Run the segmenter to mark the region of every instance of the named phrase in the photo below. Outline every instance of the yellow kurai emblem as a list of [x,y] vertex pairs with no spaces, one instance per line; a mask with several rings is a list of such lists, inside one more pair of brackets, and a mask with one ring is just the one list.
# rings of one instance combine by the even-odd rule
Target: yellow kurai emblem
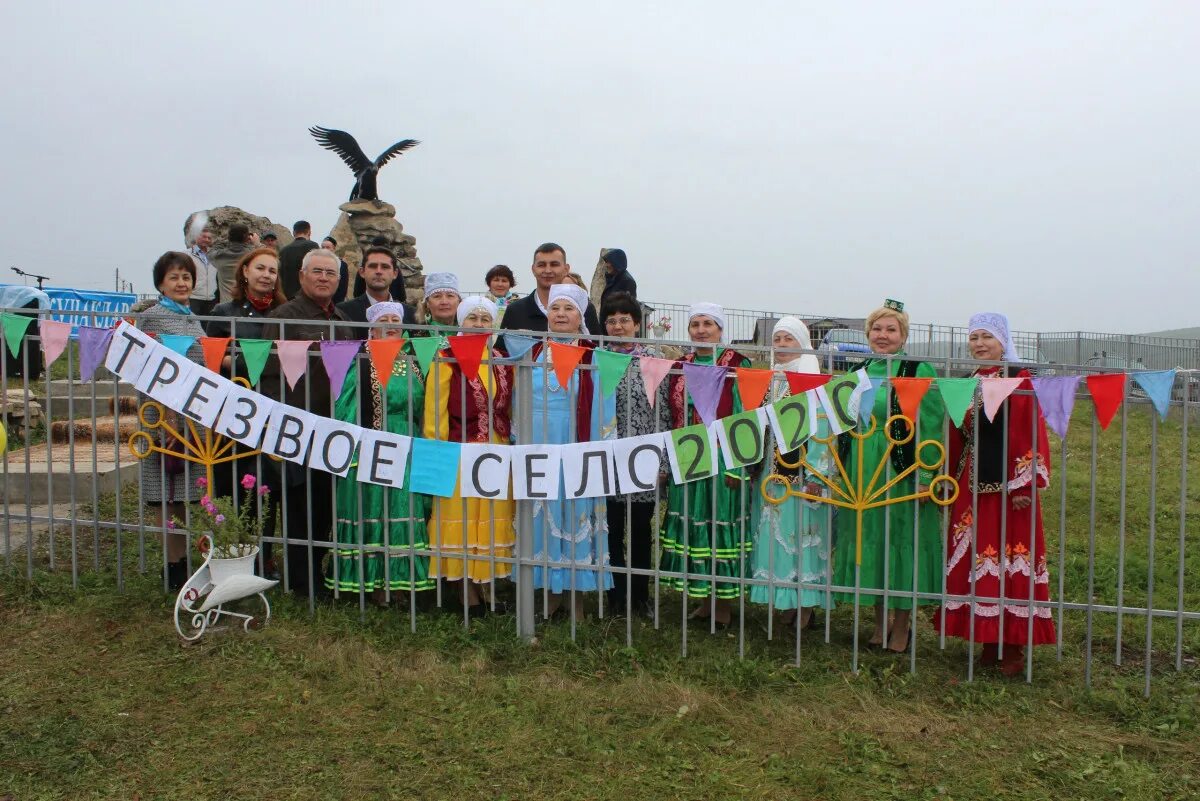
[[[777,473],[771,473],[764,478],[760,488],[764,499],[775,506],[781,504],[789,497],[799,497],[814,503],[826,504],[853,511],[856,516],[856,564],[861,564],[863,513],[868,510],[903,502],[929,500],[941,506],[949,506],[957,497],[960,487],[955,479],[943,473],[935,476],[928,487],[900,496],[888,497],[889,490],[919,469],[934,471],[942,467],[945,461],[945,449],[941,442],[932,439],[921,441],[914,450],[915,462],[880,485],[885,466],[889,464],[893,448],[908,444],[915,436],[915,427],[910,419],[902,415],[894,415],[888,419],[885,429],[888,447],[870,479],[864,485],[863,464],[864,442],[876,432],[876,418],[872,416],[869,429],[862,433],[852,429],[847,432],[857,450],[855,461],[857,474],[852,481],[843,463],[836,444],[837,435],[812,438],[828,447],[837,472],[832,478],[823,474],[807,461],[807,449],[801,445],[795,462],[787,462],[782,455],[778,455],[779,464],[790,469],[803,467],[810,478],[828,488],[829,496],[808,494],[801,483],[794,486],[788,478]],[[892,424],[898,421],[905,423],[907,434],[901,438],[893,437]],[[936,448],[937,458],[931,461],[922,461],[922,451],[928,447]],[[772,493],[772,485],[782,488],[782,493]]]

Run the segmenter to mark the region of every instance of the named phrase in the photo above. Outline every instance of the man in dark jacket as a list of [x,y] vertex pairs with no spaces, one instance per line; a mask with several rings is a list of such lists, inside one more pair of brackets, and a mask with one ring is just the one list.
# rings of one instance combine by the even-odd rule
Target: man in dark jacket
[[627,293],[636,300],[637,296],[637,283],[628,272],[627,258],[625,252],[621,249],[607,249],[601,258],[605,266],[606,278],[605,286],[602,292],[601,301],[601,307],[609,295],[618,292],[623,292]]
[[[551,286],[561,283],[570,271],[562,246],[554,243],[544,243],[538,247],[534,254],[532,270],[537,285],[534,292],[507,305],[501,324],[501,329],[512,330],[548,331],[548,322],[545,311]],[[595,308],[589,301],[584,317],[586,329],[593,334],[603,334]]]
[[[317,593],[323,588],[321,564],[324,551],[316,544],[330,541],[335,506],[332,475],[288,461],[284,463],[283,534],[288,541],[286,550],[289,587],[296,594]],[[332,252],[320,249],[313,243],[298,272],[299,289],[294,299],[276,308],[263,326],[261,338],[276,340],[348,340],[357,338],[355,330],[343,325],[346,316],[331,302],[338,280],[338,258]],[[334,397],[321,358],[320,349],[309,349],[306,375],[292,388],[287,388],[277,359],[269,361],[262,378],[262,390],[268,397],[325,417],[332,417]],[[310,543],[313,547],[311,571],[309,563]]]
[[[340,268],[338,285],[335,291],[334,298],[335,304],[340,304],[346,300],[349,283],[348,264],[339,257]],[[332,236],[327,236],[321,243],[320,247],[336,254],[337,242]]]
[[299,272],[305,256],[308,252],[319,247],[317,243],[311,240],[311,226],[309,222],[300,219],[293,226],[294,240],[279,251],[279,265],[280,285],[284,295],[289,300],[295,297],[300,288],[299,281]]
[[[405,323],[415,323],[415,309],[406,303],[403,294],[399,297],[393,296],[392,291],[398,272],[394,254],[390,248],[382,246],[372,246],[365,251],[363,264],[358,271],[358,277],[363,279],[364,291],[353,299],[340,303],[338,307],[350,321],[366,323],[367,308],[380,302],[395,301],[403,304]],[[366,338],[366,329],[359,329],[356,334],[357,338]]]
[[255,248],[248,227],[242,224],[236,223],[231,225],[228,230],[228,242],[213,247],[210,256],[210,262],[216,268],[220,303],[227,303],[231,301],[237,265],[244,256]]

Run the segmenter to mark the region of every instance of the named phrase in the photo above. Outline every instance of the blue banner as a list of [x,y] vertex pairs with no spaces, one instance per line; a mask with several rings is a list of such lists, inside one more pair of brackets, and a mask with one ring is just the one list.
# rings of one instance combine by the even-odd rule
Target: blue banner
[[72,330],[71,338],[77,338],[77,326],[82,325],[103,328],[114,326],[122,315],[128,311],[137,298],[135,294],[61,288],[47,288],[43,290],[51,299],[52,320],[72,323],[76,328]]

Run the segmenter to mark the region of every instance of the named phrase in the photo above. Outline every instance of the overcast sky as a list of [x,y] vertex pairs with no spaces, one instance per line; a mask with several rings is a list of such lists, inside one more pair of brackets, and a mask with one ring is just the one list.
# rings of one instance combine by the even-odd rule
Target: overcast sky
[[2,206],[0,210],[0,280],[17,280],[9,266],[50,275],[55,285],[112,289],[116,267],[146,293],[155,257],[181,245],[181,225],[190,211],[230,203],[285,224],[307,217],[320,237],[332,227],[353,183],[349,170],[305,133],[312,124],[349,130],[372,157],[401,137],[423,143],[382,170],[378,188],[413,237],[426,270],[451,270],[473,289],[491,264],[508,263],[527,290],[532,249],[543,240],[561,241],[574,268],[589,277],[601,247],[624,247],[643,299],[684,303],[712,299],[732,307],[861,316],[888,297],[905,300],[914,320],[963,324],[974,310],[1001,310],[1022,330],[1144,331],[1200,324],[1200,3],[818,3],[605,3],[603,10],[583,10],[580,3],[337,3],[298,13],[299,3],[3,3]]

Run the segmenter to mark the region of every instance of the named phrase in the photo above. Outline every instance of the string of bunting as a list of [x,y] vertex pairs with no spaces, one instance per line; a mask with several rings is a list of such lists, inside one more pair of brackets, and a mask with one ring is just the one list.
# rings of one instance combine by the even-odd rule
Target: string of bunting
[[[389,447],[389,459],[418,452],[428,457],[437,488],[454,487],[446,473],[459,478],[469,452],[446,443],[399,446],[402,437],[343,424],[279,403],[230,382],[218,370],[234,342],[252,387],[258,384],[273,343],[285,378],[293,388],[306,373],[312,342],[176,336],[154,337],[123,321],[114,330],[79,326],[79,378],[90,381],[101,363],[142,392],[174,410],[235,439],[314,468],[344,476],[356,454],[377,469],[359,470],[360,481],[386,484],[404,471],[380,471],[378,448]],[[570,459],[603,457],[603,494],[613,494],[617,486],[640,488],[665,451],[677,483],[709,476],[717,469],[717,447],[728,466],[744,466],[762,459],[763,432],[768,425],[787,454],[807,440],[813,415],[826,415],[833,433],[841,433],[868,419],[883,381],[860,370],[840,376],[784,372],[791,395],[764,406],[775,370],[691,364],[682,364],[685,387],[703,423],[656,435],[572,446]],[[1030,381],[1046,423],[1060,437],[1065,438],[1081,380],[1085,382],[1099,426],[1106,430],[1127,395],[1130,379],[1144,391],[1158,412],[1165,419],[1177,370],[1077,376],[1036,376]],[[978,399],[989,420],[1026,379],[1001,377],[929,378],[892,377],[889,383],[903,414],[914,419],[926,392],[936,387],[955,426],[961,425],[969,408]],[[608,395],[614,392],[634,359],[638,357],[643,387],[652,405],[659,386],[676,362],[597,349],[591,354],[600,377],[596,391]],[[499,487],[517,476],[520,458],[564,461],[563,446],[484,445],[486,463],[474,475]],[[320,357],[330,384],[338,392],[363,345],[363,341],[320,341]],[[450,337],[450,350],[469,375],[478,371],[490,338],[485,333]],[[591,349],[550,341],[549,358],[561,385],[565,386]],[[386,382],[406,343],[398,340],[370,340],[364,344],[381,382]],[[45,363],[50,366],[65,352],[71,324],[42,319],[39,324]],[[3,312],[0,330],[14,357],[33,318]],[[440,340],[423,336],[407,342],[422,372],[427,375]],[[731,378],[745,411],[725,418],[716,417],[722,388]],[[203,353],[204,369],[185,357],[198,343]],[[535,490],[530,485],[512,490],[518,499]],[[539,463],[520,474],[530,478],[547,464]],[[519,347],[527,337],[506,336]],[[551,482],[541,489],[557,492],[557,484]]]

